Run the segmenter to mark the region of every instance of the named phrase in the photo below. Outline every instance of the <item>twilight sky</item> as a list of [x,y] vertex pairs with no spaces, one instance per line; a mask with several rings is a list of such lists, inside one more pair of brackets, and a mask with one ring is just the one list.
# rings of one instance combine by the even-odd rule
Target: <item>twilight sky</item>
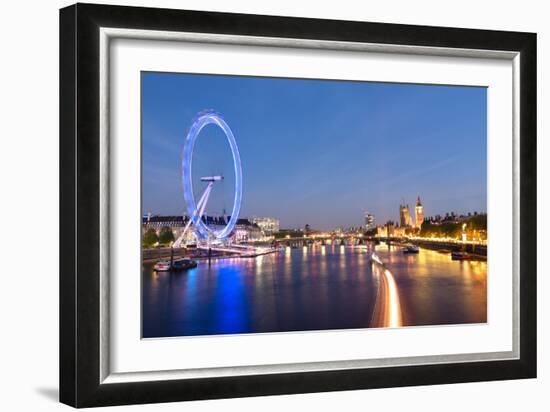
[[[307,223],[318,230],[362,225],[365,209],[375,215],[377,224],[398,219],[398,206],[403,199],[413,210],[416,197],[420,194],[427,216],[454,211],[458,213],[486,211],[487,200],[486,92],[486,88],[336,81],[157,73],[142,73],[142,210],[155,214],[183,214],[185,209],[180,177],[180,160],[186,133],[198,112],[209,108],[219,112],[233,130],[241,155],[243,174],[243,194],[240,217],[267,216],[280,218],[282,228],[302,227]],[[201,175],[223,174],[226,180],[215,185],[207,207],[207,214],[230,213],[233,200],[234,179],[231,153],[222,130],[209,124],[202,131],[195,146],[193,168],[195,196],[199,197],[205,186],[198,181]]]

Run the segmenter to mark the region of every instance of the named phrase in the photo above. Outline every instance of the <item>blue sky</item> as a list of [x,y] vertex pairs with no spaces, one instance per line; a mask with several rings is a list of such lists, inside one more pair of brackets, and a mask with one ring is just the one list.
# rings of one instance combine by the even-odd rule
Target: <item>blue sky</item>
[[[421,196],[427,216],[449,212],[486,211],[486,150],[486,88],[359,82],[159,73],[142,73],[142,209],[155,214],[183,214],[185,209],[180,177],[180,159],[186,134],[198,112],[209,109],[219,112],[230,126],[236,138],[242,160],[243,178],[243,197],[240,217],[269,216],[280,218],[282,228],[302,227],[307,223],[319,229],[362,225],[365,209],[374,214],[378,223],[398,219],[398,207],[403,198],[413,209],[417,195]],[[222,131],[212,124],[202,130],[196,145],[193,161],[195,195],[199,196],[204,187],[198,180],[202,175],[223,174],[226,180],[215,186],[206,211],[209,215],[231,210],[234,182],[231,153]]]

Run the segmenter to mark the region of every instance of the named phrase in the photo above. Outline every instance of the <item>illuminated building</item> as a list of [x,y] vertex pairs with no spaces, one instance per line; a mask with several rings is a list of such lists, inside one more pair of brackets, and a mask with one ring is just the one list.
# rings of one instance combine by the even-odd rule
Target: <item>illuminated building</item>
[[419,196],[418,196],[415,209],[415,225],[417,228],[421,228],[424,218],[423,207]]
[[271,217],[252,217],[250,220],[252,223],[258,225],[265,235],[269,236],[279,232],[280,228],[280,224],[279,220]]
[[394,222],[390,221],[388,221],[385,225],[377,227],[377,236],[380,237],[393,237],[395,232],[396,226],[395,228]]
[[163,227],[169,227],[172,231],[176,237],[180,235],[189,219],[185,216],[158,216],[148,213],[142,220],[142,232],[144,233],[150,229],[154,229],[157,235]]
[[[190,231],[184,234],[184,230],[189,221],[189,217],[180,215],[164,216],[154,215],[149,213],[142,217],[142,233],[144,233],[150,229],[154,229],[158,235],[163,227],[167,227],[171,229],[176,239],[183,235],[182,239],[184,239],[191,242],[195,240],[194,232]],[[222,216],[207,216],[203,215],[201,219],[203,223],[216,230],[221,230],[226,226],[227,222],[226,218]]]
[[259,241],[264,240],[264,235],[262,231],[258,225],[249,221],[248,219],[239,218],[236,222],[234,233],[235,240],[237,243],[244,242],[248,242]]
[[365,217],[365,230],[368,230],[366,231],[373,229],[375,226],[375,216],[372,214],[368,212],[365,212],[364,219]]
[[410,213],[409,206],[405,204],[401,204],[400,207],[400,226],[404,227],[408,227],[412,226],[411,217]]
[[393,230],[393,235],[391,236],[399,238],[401,237],[405,237],[407,233],[407,228],[402,226],[398,227],[394,227]]

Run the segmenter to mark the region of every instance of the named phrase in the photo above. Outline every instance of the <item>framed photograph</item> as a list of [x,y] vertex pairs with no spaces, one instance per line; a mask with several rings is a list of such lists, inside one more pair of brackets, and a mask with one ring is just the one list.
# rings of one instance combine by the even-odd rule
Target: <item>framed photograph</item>
[[536,376],[536,34],[525,33],[81,4],[60,10],[60,401],[78,407],[528,378]]

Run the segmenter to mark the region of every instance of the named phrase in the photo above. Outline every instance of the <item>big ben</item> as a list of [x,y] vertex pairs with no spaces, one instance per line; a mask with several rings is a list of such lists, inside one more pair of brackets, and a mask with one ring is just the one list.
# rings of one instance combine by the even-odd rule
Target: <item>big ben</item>
[[415,224],[417,228],[421,228],[424,219],[423,208],[421,201],[419,196],[418,196],[415,209]]

